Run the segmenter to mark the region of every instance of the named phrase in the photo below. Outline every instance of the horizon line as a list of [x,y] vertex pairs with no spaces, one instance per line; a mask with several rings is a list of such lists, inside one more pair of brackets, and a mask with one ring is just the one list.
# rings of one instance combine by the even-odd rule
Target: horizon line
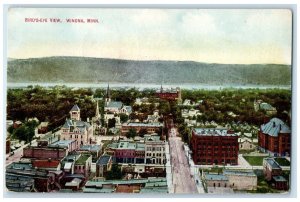
[[57,56],[51,56],[35,57],[23,58],[19,58],[7,57],[7,63],[11,61],[8,60],[21,60],[38,59],[47,58],[64,57],[83,58],[105,59],[115,60],[134,61],[138,61],[143,62],[150,61],[169,62],[193,62],[198,63],[215,64],[220,64],[235,65],[239,64],[240,65],[281,65],[292,66],[292,64],[276,63],[227,63],[209,62],[200,61],[190,60],[169,60],[151,59],[147,60],[147,59],[140,60],[136,59],[116,58],[104,57],[83,56],[71,56],[69,55],[61,56],[55,55]]

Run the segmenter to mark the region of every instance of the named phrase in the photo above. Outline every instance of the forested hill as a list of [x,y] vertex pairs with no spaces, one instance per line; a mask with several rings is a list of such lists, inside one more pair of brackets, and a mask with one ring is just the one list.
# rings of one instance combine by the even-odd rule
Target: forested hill
[[216,84],[220,85],[225,84],[234,84],[243,85],[250,84],[273,85],[287,85],[291,84],[291,67],[288,65],[266,64],[241,65],[239,64],[213,64],[188,61],[140,61],[82,57],[44,57],[46,58],[22,59],[14,59],[8,61],[7,74],[7,78],[8,82],[65,82],[69,83],[78,82],[109,82],[132,83],[155,83],[174,84],[191,83]]

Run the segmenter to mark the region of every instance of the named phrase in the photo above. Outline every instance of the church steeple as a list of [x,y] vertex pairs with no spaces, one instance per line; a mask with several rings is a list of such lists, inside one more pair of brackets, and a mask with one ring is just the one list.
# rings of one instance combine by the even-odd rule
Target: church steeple
[[95,117],[96,119],[100,119],[101,117],[99,112],[99,108],[98,101],[95,102],[97,102],[96,109]]
[[106,96],[105,101],[107,105],[111,100],[110,90],[109,87],[109,82],[108,84],[106,94]]

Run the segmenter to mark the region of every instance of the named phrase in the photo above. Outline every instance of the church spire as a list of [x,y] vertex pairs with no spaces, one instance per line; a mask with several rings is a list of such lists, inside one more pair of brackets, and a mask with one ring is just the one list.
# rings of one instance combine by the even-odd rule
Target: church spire
[[105,99],[107,105],[111,100],[110,90],[109,87],[109,82],[108,84],[106,94],[106,98]]
[[100,119],[99,107],[98,102],[99,101],[95,101],[97,102],[96,109],[95,117],[98,119]]

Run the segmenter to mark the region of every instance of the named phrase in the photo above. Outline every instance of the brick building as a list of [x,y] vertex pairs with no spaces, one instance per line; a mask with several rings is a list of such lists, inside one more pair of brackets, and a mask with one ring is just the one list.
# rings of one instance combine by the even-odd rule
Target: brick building
[[50,159],[54,160],[55,159],[60,160],[64,158],[68,153],[68,152],[66,148],[52,147],[34,147],[30,146],[23,149],[23,154],[22,158],[39,159]]
[[264,152],[267,152],[272,155],[277,156],[289,156],[290,154],[291,138],[291,131],[289,127],[281,120],[277,118],[272,118],[268,123],[261,125],[260,130],[258,134],[258,145],[260,150]]
[[238,161],[238,150],[239,152],[238,136],[231,131],[229,131],[225,128],[194,128],[192,131],[191,145],[192,151],[192,156],[195,164],[208,165],[225,165],[223,164],[237,165]]
[[181,90],[178,86],[176,89],[163,89],[162,85],[161,88],[161,89],[156,92],[156,96],[160,98],[160,99],[172,101],[177,101],[179,103],[183,102],[182,101],[181,94]]

